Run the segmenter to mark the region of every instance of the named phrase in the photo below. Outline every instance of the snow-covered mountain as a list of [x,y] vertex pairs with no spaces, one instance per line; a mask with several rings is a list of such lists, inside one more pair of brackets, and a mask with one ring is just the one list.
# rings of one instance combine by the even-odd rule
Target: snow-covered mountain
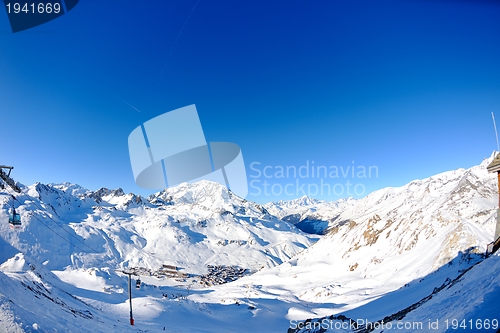
[[308,233],[321,235],[327,232],[329,227],[338,217],[341,212],[354,204],[356,200],[352,198],[342,199],[332,202],[324,201],[304,196],[297,199],[266,203],[264,207],[269,213],[283,220],[293,224],[298,228]]
[[132,194],[125,194],[121,189],[111,190],[103,188],[97,191],[90,191],[70,183],[46,185],[38,183],[23,189],[25,194],[17,196],[16,209],[22,215],[23,227],[19,230],[11,230],[6,227],[7,211],[11,203],[5,193],[0,198],[3,208],[0,216],[4,222],[3,236],[10,244],[30,257],[46,264],[50,269],[63,269],[69,265],[74,268],[84,268],[100,266],[105,262],[107,266],[158,268],[165,264],[177,266],[190,273],[203,273],[208,265],[236,265],[252,271],[279,264],[311,245],[315,238],[268,214],[263,207],[240,198],[221,185],[206,180],[195,184],[182,184],[155,194],[146,199]]
[[[297,298],[304,302],[321,303],[308,308],[301,307],[291,308],[287,315],[294,320],[306,316],[310,318],[342,314],[354,319],[379,320],[409,306],[432,293],[433,289],[456,277],[473,264],[482,260],[488,243],[492,242],[496,220],[497,183],[495,175],[488,174],[486,167],[491,161],[492,157],[475,167],[447,172],[422,180],[417,180],[398,188],[386,188],[372,193],[363,199],[352,201],[341,210],[335,218],[330,219],[331,215],[320,219],[329,220],[329,228],[325,237],[287,263],[248,278],[265,281],[275,281],[263,285],[261,290],[276,290],[276,280],[280,285],[286,285],[288,297]],[[309,211],[320,205],[316,211],[330,213],[321,201],[308,206]],[[494,305],[495,309],[500,313],[500,306]],[[376,299],[385,299],[380,304]]]
[[[460,169],[439,174],[423,180],[415,180],[404,186],[397,188],[385,188],[374,192],[362,199],[349,198],[331,202],[310,198],[306,196],[293,200],[273,202],[264,205],[265,209],[271,214],[298,227],[307,232],[320,234],[336,232],[341,227],[351,221],[360,221],[372,218],[379,219],[375,215],[386,214],[392,222],[391,217],[408,220],[409,222],[438,217],[439,219],[454,217],[463,221],[484,221],[478,215],[491,217],[494,209],[491,204],[497,194],[496,177],[486,172],[486,167],[493,157],[494,153],[490,158],[486,159],[479,165],[470,169]],[[494,225],[489,223],[487,233],[493,230]],[[451,215],[444,217],[439,217],[440,214]]]
[[[127,325],[128,307],[125,277],[113,270],[134,267],[155,270],[166,264],[180,267],[182,272],[193,274],[188,278],[142,277],[143,287],[133,291],[137,328],[146,331],[166,330],[172,332],[255,332],[316,331],[306,328],[305,323],[364,319],[375,322],[388,318],[392,321],[439,319],[442,327],[432,332],[446,332],[444,319],[475,319],[481,314],[500,313],[498,279],[493,274],[499,262],[498,254],[484,260],[485,245],[492,241],[496,216],[497,192],[496,177],[485,171],[491,157],[475,167],[447,172],[396,188],[385,188],[358,200],[346,199],[335,202],[326,202],[304,197],[292,201],[272,203],[263,206],[241,199],[221,185],[204,181],[194,184],[182,184],[145,198],[117,190],[90,191],[73,184],[45,185],[39,183],[25,188],[15,204],[23,219],[23,227],[16,231],[7,227],[7,214],[11,204],[6,192],[0,192],[0,264],[0,331],[14,332],[49,331],[135,331]],[[208,286],[199,282],[206,281],[207,265],[227,265],[248,269],[242,277],[230,283]],[[314,224],[316,233],[325,232],[323,236],[307,234],[297,229],[293,224],[304,229]],[[213,266],[210,272],[224,276],[229,272]],[[42,308],[31,305],[34,299],[42,300]],[[447,311],[438,311],[440,306],[445,306]]]

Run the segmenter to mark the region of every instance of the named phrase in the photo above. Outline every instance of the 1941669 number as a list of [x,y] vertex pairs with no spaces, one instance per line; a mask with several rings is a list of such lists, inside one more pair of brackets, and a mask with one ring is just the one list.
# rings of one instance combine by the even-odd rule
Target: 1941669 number
[[6,5],[8,14],[13,13],[18,14],[27,13],[49,14],[53,13],[57,14],[61,12],[61,7],[60,3],[37,3],[39,4],[31,3],[19,3],[7,3]]
[[453,320],[445,319],[446,329],[461,330],[470,330],[493,329],[495,330],[499,328],[499,323],[498,319],[483,319],[485,320],[478,319],[474,320],[472,319],[468,320],[468,321],[464,319],[460,321],[456,319],[451,319]]

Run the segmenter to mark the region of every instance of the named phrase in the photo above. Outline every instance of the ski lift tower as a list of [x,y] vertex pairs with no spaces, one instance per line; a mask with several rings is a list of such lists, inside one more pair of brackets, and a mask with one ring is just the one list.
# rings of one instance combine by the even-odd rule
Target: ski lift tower
[[[16,192],[19,193],[21,193],[21,189],[17,186],[15,182],[10,176],[10,174],[12,170],[14,167],[12,166],[0,165],[0,178]],[[4,169],[8,170],[8,172],[5,172]]]
[[[3,182],[4,182],[9,186],[17,193],[21,193],[21,189],[17,185],[15,181],[9,176],[13,168],[13,166],[0,165],[0,179],[3,181],[0,181],[0,188],[3,189],[5,188]],[[11,227],[16,229],[20,228],[21,224],[21,218],[20,214],[16,213],[14,200],[16,200],[12,194],[12,214],[9,215],[9,223]],[[7,170],[9,171],[4,171],[4,169]]]
[[[140,272],[133,268],[130,268],[126,270],[115,270],[116,272],[120,272],[126,275],[128,275],[128,293],[129,297],[130,313],[130,325],[134,325],[133,313],[132,312],[132,296],[131,279],[131,275],[140,276]],[[140,278],[138,280],[140,285]]]
[[500,247],[500,152],[487,167],[488,172],[492,173],[496,172],[497,174],[498,181],[499,203],[496,220],[497,221],[496,226],[493,242],[488,245],[488,253],[493,253],[497,251]]

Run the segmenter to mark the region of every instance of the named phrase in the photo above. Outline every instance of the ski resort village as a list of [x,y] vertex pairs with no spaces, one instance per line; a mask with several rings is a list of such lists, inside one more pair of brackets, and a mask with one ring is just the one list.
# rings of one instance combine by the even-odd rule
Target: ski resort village
[[118,189],[103,188],[93,191],[72,183],[24,185],[16,177],[16,168],[1,165],[0,214],[0,332],[289,332],[453,332],[498,331],[500,327],[500,245],[498,216],[500,157],[496,152],[473,167],[448,171],[398,187],[377,190],[359,199],[348,198],[329,202],[306,197],[260,205],[242,198],[218,183],[206,180],[178,185],[144,197]]

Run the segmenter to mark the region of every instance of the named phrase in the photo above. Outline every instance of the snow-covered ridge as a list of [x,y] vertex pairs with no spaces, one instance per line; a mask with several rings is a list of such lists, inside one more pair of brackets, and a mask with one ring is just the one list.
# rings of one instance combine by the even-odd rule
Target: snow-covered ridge
[[[193,184],[182,184],[155,194],[146,199],[131,193],[125,194],[122,189],[113,190],[102,188],[96,191],[91,191],[70,183],[45,185],[38,183],[24,188],[24,194],[17,196],[16,208],[23,217],[23,228],[18,231],[7,231],[11,245],[37,260],[50,262],[51,268],[60,269],[70,265],[76,268],[103,264],[124,266],[142,266],[154,270],[165,264],[173,264],[193,273],[203,273],[208,265],[237,265],[252,271],[279,264],[311,245],[317,239],[270,215],[261,206],[238,197],[222,185],[207,181]],[[7,193],[3,193],[4,226],[9,206]]]
[[[444,201],[457,199],[461,194],[464,198],[468,195],[477,196],[490,201],[491,195],[496,195],[495,176],[487,173],[486,167],[497,153],[493,152],[489,158],[484,159],[482,163],[469,169],[459,169],[445,172],[420,180],[415,180],[401,187],[388,187],[373,192],[361,199],[348,198],[330,202],[311,198],[306,196],[293,200],[273,202],[264,205],[265,209],[271,214],[279,218],[294,224],[302,230],[308,229],[314,233],[323,234],[343,221],[351,219],[359,219],[359,214],[368,213],[374,207],[378,210],[389,206],[395,210],[405,201],[407,203],[411,201],[416,203],[425,196],[427,201],[421,203],[420,206],[425,207],[431,199]],[[405,198],[400,203],[396,198]],[[419,210],[416,204],[411,209]],[[462,194],[456,192],[462,190]]]
[[[283,331],[308,318],[360,318],[374,321],[405,311],[406,318],[418,320],[441,319],[451,315],[473,318],[486,314],[500,313],[498,302],[498,279],[492,276],[498,267],[498,255],[482,261],[486,244],[492,241],[497,206],[496,177],[485,170],[491,158],[477,166],[443,173],[395,188],[384,188],[358,200],[350,199],[328,202],[304,197],[292,201],[272,203],[262,206],[238,197],[221,185],[205,181],[193,184],[182,184],[144,198],[118,189],[91,191],[74,184],[36,184],[23,188],[24,195],[17,196],[16,209],[22,214],[23,226],[19,231],[7,228],[7,215],[10,205],[8,192],[0,192],[0,258],[0,328],[9,332],[27,332],[45,330],[127,331],[128,309],[125,278],[113,270],[139,266],[153,271],[166,264],[176,267],[183,274],[193,274],[188,289],[176,285],[186,282],[144,276],[144,286],[134,291],[138,330],[161,330],[165,326],[175,331],[204,332],[210,331],[272,332]],[[206,265],[226,265],[236,272],[250,272],[234,282],[215,286],[194,281],[210,282]],[[315,236],[301,232],[294,224],[320,224],[326,235]],[[30,307],[36,297],[42,299],[44,309]],[[217,267],[223,281],[225,271]],[[407,311],[414,304],[422,304],[413,310]]]
[[239,197],[225,187],[217,183],[205,180],[194,183],[183,183],[175,187],[165,189],[148,197],[149,202],[158,205],[194,206],[216,212],[229,212],[232,214],[240,214],[258,217],[268,213],[262,206]]
[[[248,278],[257,281],[273,281],[264,284],[260,290],[272,290],[285,283],[290,295],[306,302],[322,302],[312,310],[298,306],[288,312],[288,318],[293,319],[343,315],[353,319],[361,318],[375,321],[391,315],[423,299],[448,280],[453,280],[472,265],[483,259],[486,247],[493,239],[498,198],[496,176],[488,173],[485,167],[492,161],[493,155],[477,166],[446,172],[421,180],[416,180],[397,188],[386,188],[372,193],[364,198],[353,201],[335,213],[337,217],[330,219],[328,233],[315,244],[286,263]],[[331,213],[319,204],[307,207],[307,212],[314,211]],[[385,297],[387,301],[377,302],[373,300]],[[427,313],[428,318],[433,318],[434,313]],[[478,295],[482,295],[483,291],[476,290]],[[494,292],[489,284],[489,292]],[[303,330],[311,333],[315,330]]]

